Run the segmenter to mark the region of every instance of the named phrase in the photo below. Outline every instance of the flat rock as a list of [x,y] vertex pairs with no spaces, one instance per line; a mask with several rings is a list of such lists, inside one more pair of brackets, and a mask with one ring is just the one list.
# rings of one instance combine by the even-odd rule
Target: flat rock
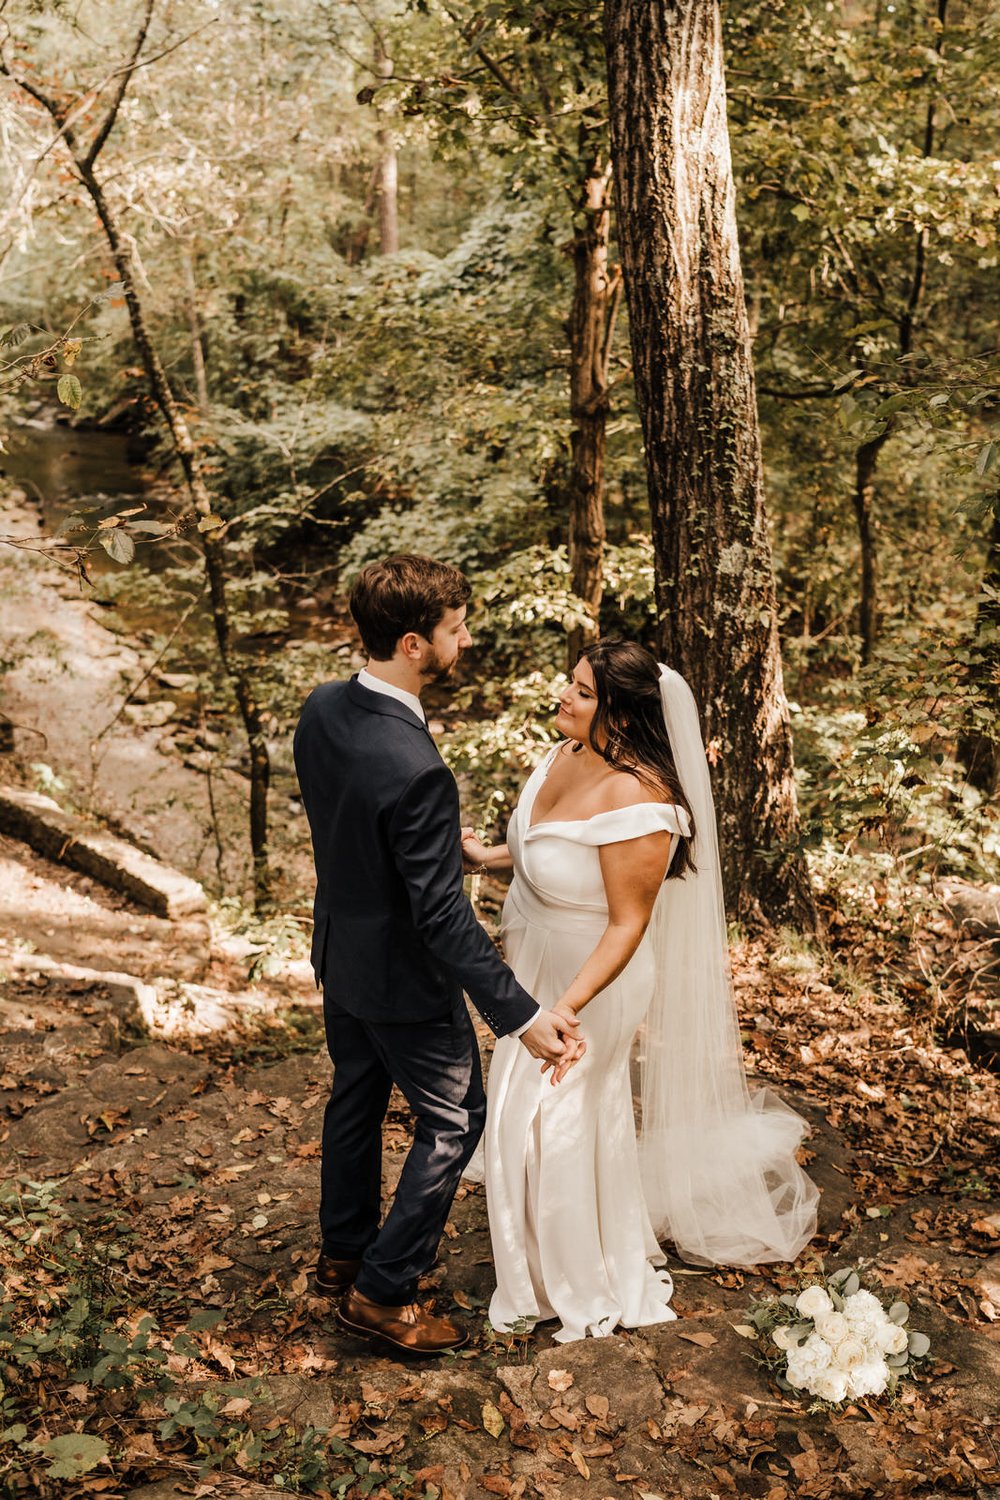
[[208,1074],[208,1063],[157,1043],[134,1049],[91,1070],[83,1081],[62,1090],[59,1094],[37,1105],[27,1116],[13,1123],[2,1149],[5,1159],[18,1158],[31,1162],[32,1171],[43,1165],[68,1174],[93,1152],[99,1151],[120,1123],[127,1123],[128,1129],[154,1124],[190,1101],[193,1087]]
[[0,785],[0,830],[24,841],[48,857],[66,863],[127,895],[160,916],[174,918],[204,910],[208,904],[201,885],[115,836],[94,831],[83,820],[59,807],[52,799],[24,788]]
[[942,885],[943,904],[954,921],[971,935],[1000,938],[1000,884],[980,884],[954,879],[950,879]]

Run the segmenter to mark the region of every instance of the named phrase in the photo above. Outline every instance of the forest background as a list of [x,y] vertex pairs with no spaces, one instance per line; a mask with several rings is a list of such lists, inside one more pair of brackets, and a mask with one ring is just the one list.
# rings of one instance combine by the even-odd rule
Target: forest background
[[[866,1143],[860,1182],[885,1205],[921,1189],[971,1207],[960,1233],[980,1251],[1000,1233],[986,1214],[983,1060],[996,1059],[994,947],[960,942],[945,913],[949,890],[981,891],[996,874],[1000,592],[997,273],[1000,255],[1000,17],[986,0],[762,0],[725,6],[715,78],[724,55],[727,115],[683,139],[725,199],[731,160],[742,276],[729,303],[702,302],[705,349],[751,352],[755,385],[734,380],[737,434],[761,439],[763,488],[742,455],[754,508],[740,517],[723,483],[705,509],[663,478],[697,467],[704,428],[678,419],[653,433],[643,341],[652,327],[667,343],[718,245],[705,215],[692,220],[706,252],[668,289],[641,274],[641,255],[666,231],[622,196],[627,127],[643,114],[622,101],[641,48],[606,49],[605,24],[630,6],[586,0],[306,0],[226,6],[195,0],[71,4],[0,3],[0,395],[7,481],[37,503],[38,521],[1,539],[24,593],[56,571],[138,655],[83,766],[13,713],[0,721],[9,775],[123,832],[197,876],[212,896],[215,928],[247,936],[257,980],[307,951],[313,873],[289,749],[296,716],[311,686],[361,664],[344,594],[360,565],[392,549],[420,550],[462,565],[474,583],[474,644],[455,687],[428,698],[439,746],[460,779],[465,813],[492,839],[551,733],[553,695],[579,644],[596,630],[639,638],[685,669],[700,696],[722,819],[734,942],[767,928],[783,965],[759,980],[780,1015],[799,972],[821,973],[826,1015],[816,1015],[803,979],[794,1022],[755,1031],[756,1064],[827,1089],[828,1119]],[[157,819],[129,819],[94,774],[106,733],[158,724],[164,767],[181,764],[197,783],[198,837],[176,852],[172,788]],[[80,451],[129,453],[130,482],[90,477],[56,504],[39,492],[37,452],[65,445],[67,426]],[[63,649],[55,619],[0,641],[0,672],[11,680]],[[764,715],[789,731],[795,770],[754,735]],[[879,1155],[898,1130],[913,1166],[895,1172]],[[646,9],[700,17],[711,39],[714,4]],[[739,638],[764,642],[750,669],[737,671]],[[668,114],[688,95],[666,77],[661,104]],[[193,1448],[224,1450],[212,1417]],[[781,830],[761,804],[781,781]],[[747,696],[759,716],[739,723],[726,706]],[[839,1110],[852,1068],[863,1097]],[[81,690],[53,668],[54,695]],[[729,526],[749,520],[754,555]],[[706,580],[728,601],[721,625]]]
[[[290,792],[287,736],[308,687],[332,673],[325,642],[294,627],[303,610],[324,610],[366,560],[399,547],[451,558],[475,579],[477,649],[442,745],[490,829],[548,730],[553,679],[592,625],[661,643],[665,599],[684,590],[661,577],[658,611],[650,519],[611,195],[609,116],[599,6],[309,5],[97,7],[92,28],[62,6],[5,8],[4,277],[9,404],[60,393],[79,422],[123,425],[150,446],[147,459],[169,480],[177,453],[137,349],[108,232],[72,160],[95,140],[91,172],[131,270],[144,327],[190,434],[187,463],[203,477],[198,537],[179,500],[170,516],[82,502],[62,524],[59,551],[85,573],[98,541],[114,563],[81,586],[171,623],[167,665],[195,673],[217,730],[242,717],[261,801],[271,759]],[[820,883],[863,884],[871,868],[915,882],[943,873],[983,874],[989,862],[997,712],[996,299],[999,140],[994,78],[1000,24],[988,5],[735,5],[725,14],[729,123],[764,457],[784,678],[791,709],[801,823],[795,833]],[[221,648],[201,599],[171,634],[203,584],[205,551],[214,553],[230,616]],[[257,808],[258,902],[281,880],[283,835],[269,840]],[[146,49],[137,71],[113,67],[125,34]],[[769,601],[751,588],[743,602],[745,631]],[[745,786],[768,773],[764,762],[728,768]],[[730,906],[753,909],[730,881]]]

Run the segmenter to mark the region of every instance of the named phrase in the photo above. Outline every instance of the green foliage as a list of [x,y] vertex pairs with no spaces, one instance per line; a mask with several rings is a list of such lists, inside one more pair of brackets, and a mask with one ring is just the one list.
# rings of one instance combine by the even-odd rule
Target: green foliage
[[[135,1236],[126,1213],[113,1211],[76,1219],[61,1202],[59,1183],[13,1179],[0,1187],[0,1262],[4,1286],[0,1308],[0,1354],[5,1368],[0,1390],[0,1485],[15,1490],[27,1471],[50,1480],[77,1480],[99,1468],[114,1475],[116,1486],[132,1487],[179,1457],[203,1476],[216,1472],[251,1478],[289,1492],[347,1495],[402,1494],[413,1479],[405,1464],[373,1459],[327,1429],[255,1422],[256,1409],[267,1390],[259,1378],[206,1386],[196,1373],[205,1354],[200,1340],[224,1324],[230,1313],[214,1307],[178,1316],[178,1292],[160,1278],[156,1285],[140,1287],[129,1261]],[[191,1284],[190,1268],[175,1265],[174,1276]]]

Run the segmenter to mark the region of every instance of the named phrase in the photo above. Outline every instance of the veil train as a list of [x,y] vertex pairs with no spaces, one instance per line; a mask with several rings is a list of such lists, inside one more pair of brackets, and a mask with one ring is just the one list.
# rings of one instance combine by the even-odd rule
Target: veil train
[[818,1192],[794,1156],[809,1126],[768,1089],[748,1090],[730,969],[715,812],[696,703],[684,677],[661,664],[661,703],[678,775],[695,819],[694,856],[697,872],[664,882],[651,922],[657,977],[654,995],[640,1039],[641,1108],[640,1163],[647,1206],[658,1237],[672,1240],[682,1258],[695,1263],[745,1266],[770,1261],[793,1261],[815,1233]]

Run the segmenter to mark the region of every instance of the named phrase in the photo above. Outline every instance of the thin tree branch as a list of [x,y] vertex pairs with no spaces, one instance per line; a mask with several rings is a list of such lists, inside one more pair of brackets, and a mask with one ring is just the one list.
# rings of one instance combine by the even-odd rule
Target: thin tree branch
[[145,43],[151,21],[156,0],[146,0],[145,13],[134,43],[129,64],[120,70],[118,84],[101,123],[84,160],[84,166],[88,170],[92,167],[106,142],[112,130],[132,75],[138,64],[140,54]]

